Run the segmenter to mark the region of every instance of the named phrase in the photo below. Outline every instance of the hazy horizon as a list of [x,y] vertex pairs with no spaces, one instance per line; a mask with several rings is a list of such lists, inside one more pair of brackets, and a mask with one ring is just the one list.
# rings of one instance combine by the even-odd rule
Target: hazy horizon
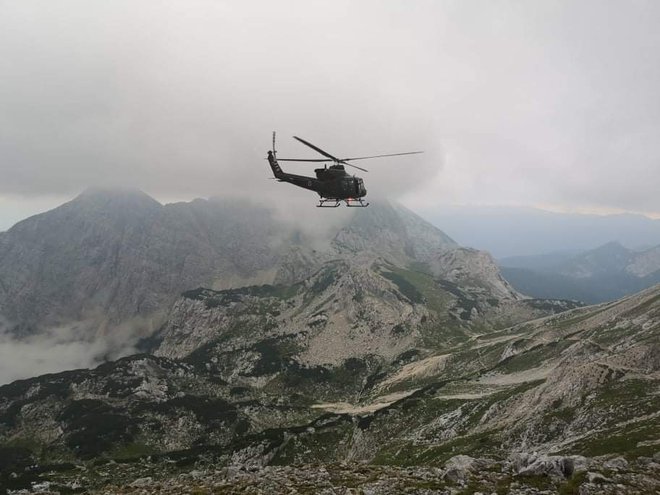
[[[646,248],[660,245],[660,220],[638,213],[605,213],[559,212],[528,206],[445,205],[434,208],[418,208],[403,201],[403,204],[454,239],[461,245],[487,251],[497,258],[546,254],[567,251],[583,251],[593,249],[609,242],[618,242],[630,249]],[[304,195],[290,200],[292,207],[285,205],[273,205],[280,218],[292,220],[293,213],[302,218],[337,218],[345,216],[336,212],[319,211]],[[0,209],[0,233],[5,232],[15,224],[33,215],[43,213],[74,199],[78,194],[69,197],[55,198],[37,203],[38,209],[12,222],[11,216],[23,213],[20,209]],[[208,198],[168,198],[158,197],[142,191],[163,205],[196,199],[224,199],[219,196]],[[268,201],[246,196],[243,200],[260,206],[269,205]],[[140,190],[132,187],[111,187],[99,189],[117,190],[124,189]],[[97,189],[92,186],[80,192]],[[232,195],[223,198],[231,201]]]
[[[472,210],[476,212],[488,212],[500,213],[504,211],[536,211],[551,214],[571,216],[610,217],[624,216],[641,217],[651,220],[660,220],[659,216],[636,211],[604,211],[600,212],[591,210],[579,211],[562,211],[555,208],[546,208],[534,205],[482,204],[443,204],[436,207],[425,208],[414,205],[404,199],[398,201],[419,215],[428,220],[438,214],[442,215],[452,211],[465,210]],[[11,196],[0,197],[0,232],[4,232],[10,229],[15,224],[32,216],[49,211],[73,199],[87,190],[101,188],[100,186],[89,186],[74,194],[59,196],[47,196],[41,197],[37,200]],[[221,196],[164,197],[155,195],[136,187],[126,186],[107,187],[107,189],[137,189],[144,192],[163,205],[178,202],[188,202],[198,199],[207,199]],[[311,209],[315,204],[313,196],[308,196],[313,200],[305,202]],[[303,198],[297,198],[296,204],[300,204]],[[231,199],[236,196],[228,195],[226,199]]]

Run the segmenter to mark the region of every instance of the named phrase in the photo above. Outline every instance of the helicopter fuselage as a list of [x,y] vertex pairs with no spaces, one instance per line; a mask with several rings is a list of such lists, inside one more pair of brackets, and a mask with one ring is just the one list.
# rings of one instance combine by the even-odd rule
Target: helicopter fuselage
[[297,136],[292,137],[314,151],[325,157],[321,159],[295,158],[280,158],[281,161],[294,162],[333,162],[332,166],[315,169],[316,177],[303,176],[284,172],[277,161],[275,143],[275,132],[273,132],[273,145],[272,150],[268,152],[267,158],[276,179],[281,182],[287,182],[299,187],[314,191],[320,196],[318,207],[338,207],[342,201],[349,207],[366,207],[370,205],[362,199],[367,193],[363,180],[358,177],[346,173],[344,165],[348,166],[367,172],[366,169],[352,163],[353,161],[369,159],[418,154],[423,152],[419,151],[355,157],[339,158],[329,153],[315,145]]
[[366,196],[367,192],[362,178],[350,175],[345,170],[343,165],[339,164],[324,168],[315,169],[316,177],[303,176],[284,172],[279,165],[275,156],[270,150],[268,153],[268,160],[276,179],[282,182],[287,182],[299,187],[312,190],[318,193],[322,200],[336,200],[336,201],[357,199]]

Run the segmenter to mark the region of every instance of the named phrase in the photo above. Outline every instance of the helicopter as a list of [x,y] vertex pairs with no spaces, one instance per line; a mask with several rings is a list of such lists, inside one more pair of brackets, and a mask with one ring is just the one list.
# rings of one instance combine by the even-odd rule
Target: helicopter
[[318,207],[333,208],[339,207],[342,201],[349,207],[366,207],[370,204],[363,200],[367,193],[363,179],[347,173],[345,169],[345,164],[367,173],[367,170],[347,162],[357,160],[424,153],[420,151],[339,159],[300,137],[292,136],[298,141],[326,157],[322,159],[279,158],[279,161],[296,162],[332,162],[332,165],[315,169],[316,177],[303,176],[284,172],[279,165],[275,145],[275,132],[273,132],[273,143],[272,150],[268,151],[267,158],[276,180],[290,183],[296,186],[315,191],[320,195]]

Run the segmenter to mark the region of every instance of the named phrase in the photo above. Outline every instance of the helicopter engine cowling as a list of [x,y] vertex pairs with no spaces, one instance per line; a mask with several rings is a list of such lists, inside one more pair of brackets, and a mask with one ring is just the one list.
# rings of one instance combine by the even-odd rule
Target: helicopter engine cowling
[[367,191],[366,190],[363,180],[360,178],[355,177],[354,179],[354,183],[356,195],[357,198],[366,196]]

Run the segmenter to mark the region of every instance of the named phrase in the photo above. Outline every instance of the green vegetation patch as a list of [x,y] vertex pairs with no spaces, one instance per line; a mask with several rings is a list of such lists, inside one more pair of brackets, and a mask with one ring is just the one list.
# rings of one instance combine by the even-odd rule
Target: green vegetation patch
[[186,291],[181,294],[184,298],[192,300],[204,301],[207,308],[223,306],[228,306],[232,303],[239,302],[246,296],[262,298],[275,298],[285,300],[292,298],[299,294],[303,287],[301,283],[290,285],[273,285],[267,284],[243,287],[218,291],[200,287],[192,290]]
[[644,313],[648,311],[652,307],[656,305],[660,305],[660,293],[659,293],[634,308],[629,312],[624,314],[628,316],[631,315],[639,315]]
[[125,415],[103,412],[90,412],[70,422],[66,429],[67,433],[65,443],[79,457],[83,459],[91,459],[111,450],[118,444],[131,441],[135,430],[135,423],[133,419]]
[[550,477],[543,475],[519,475],[515,476],[515,480],[520,484],[530,488],[534,488],[538,490],[550,490],[554,488],[554,484]]
[[374,459],[374,464],[407,466],[423,465],[440,466],[450,458],[459,454],[469,455],[474,457],[504,454],[500,447],[501,443],[499,431],[489,431],[466,436],[457,437],[441,444],[430,445],[417,445],[410,443],[391,444],[377,453]]
[[603,307],[597,310],[589,309],[585,309],[584,311],[580,311],[580,314],[576,316],[568,318],[563,317],[559,318],[555,318],[550,321],[556,328],[561,329],[566,329],[577,324],[585,321],[591,318],[608,309],[607,307]]
[[613,428],[596,434],[580,441],[570,447],[571,452],[578,453],[590,457],[605,455],[620,455],[632,459],[642,456],[653,456],[658,450],[657,445],[647,445],[646,442],[660,440],[660,426],[657,419],[653,419],[650,424],[642,424],[636,423],[620,428]]
[[335,282],[339,277],[339,271],[338,267],[332,266],[327,266],[322,269],[317,275],[315,280],[313,284],[310,288],[308,293],[315,294],[321,294]]
[[380,272],[383,276],[394,283],[397,287],[400,293],[404,296],[411,302],[417,304],[425,304],[428,309],[436,314],[443,315],[446,313],[449,303],[449,299],[446,292],[441,285],[441,281],[436,280],[433,275],[429,274],[424,264],[411,264],[408,269],[397,267],[393,265],[382,266]]
[[645,415],[654,413],[660,410],[660,397],[657,393],[658,389],[658,380],[632,379],[616,379],[615,372],[612,370],[607,384],[600,389],[598,394],[594,398],[591,406],[596,412],[607,413],[614,423]]
[[357,393],[371,372],[374,364],[368,360],[356,358],[349,358],[339,366],[332,367],[318,366],[305,366],[293,360],[289,360],[280,374],[267,385],[268,392],[276,393],[283,388],[289,391],[295,389],[298,393],[315,398],[314,402],[342,397],[344,401],[347,400],[347,394]]
[[307,431],[299,433],[285,441],[284,445],[279,449],[271,461],[272,465],[287,465],[304,462],[318,462],[325,463],[334,462],[342,458],[348,446],[353,427],[350,423],[342,423],[328,428],[319,429],[311,428]]
[[562,351],[571,346],[573,342],[565,340],[539,345],[503,360],[495,369],[509,373],[523,371],[538,367],[545,361],[558,356]]
[[[502,402],[542,384],[545,380],[536,380],[500,391],[478,400],[445,399],[435,396],[440,388],[430,386],[395,404],[374,414],[370,423],[376,423],[373,427],[369,424],[366,428],[383,435],[383,447],[376,455],[374,463],[406,466],[419,465],[440,465],[456,454],[467,454],[475,457],[484,456],[503,457],[506,453],[500,445],[505,434],[497,429],[472,433],[479,424],[482,417],[494,403]],[[420,439],[416,443],[395,441],[390,444],[390,439],[404,437],[406,431],[416,431],[425,425],[429,425],[439,417],[445,415],[454,418],[451,426],[460,435],[441,443],[436,439],[440,432],[428,431],[429,439],[427,443]],[[392,421],[389,414],[396,414],[397,421]]]
[[580,495],[580,487],[585,480],[586,480],[587,474],[586,472],[581,472],[573,475],[570,479],[563,483],[558,487],[558,495]]
[[209,424],[213,422],[232,422],[236,421],[238,413],[234,405],[222,399],[218,398],[189,395],[179,396],[164,402],[162,412],[167,411],[171,413],[177,409],[181,409],[191,411],[202,424]]
[[404,277],[401,274],[393,272],[382,272],[383,276],[394,283],[397,287],[399,292],[412,303],[417,304],[424,304],[426,301],[422,293],[411,283]]
[[250,349],[260,355],[252,370],[248,374],[248,376],[261,376],[273,374],[283,371],[289,368],[291,364],[293,355],[297,352],[298,348],[293,339],[286,338],[272,338],[264,340],[253,345]]
[[154,454],[158,451],[152,446],[138,442],[131,442],[121,446],[110,452],[109,456],[113,459],[120,460],[136,459],[142,457]]

